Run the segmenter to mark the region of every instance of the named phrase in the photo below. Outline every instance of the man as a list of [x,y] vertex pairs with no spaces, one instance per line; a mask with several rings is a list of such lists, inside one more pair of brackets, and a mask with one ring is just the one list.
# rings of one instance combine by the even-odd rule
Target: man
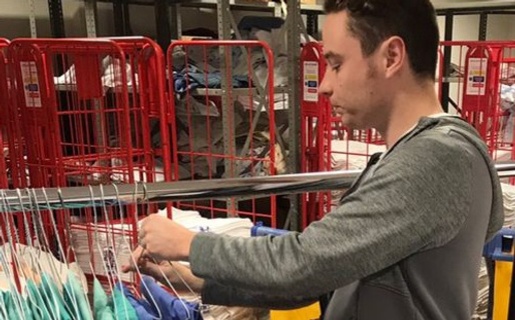
[[[328,98],[345,125],[355,129],[376,128],[385,140],[388,150],[380,157],[375,156],[341,202],[341,206],[300,233],[292,233],[280,237],[230,238],[207,233],[195,234],[162,217],[151,216],[144,221],[140,231],[140,245],[134,254],[141,263],[147,257],[169,261],[190,260],[192,273],[187,276],[201,293],[205,303],[276,308],[292,308],[315,301],[318,296],[334,291],[323,319],[357,319],[362,320],[393,319],[470,319],[476,303],[478,273],[483,245],[501,226],[503,220],[502,199],[498,178],[484,144],[473,129],[462,120],[443,114],[434,90],[438,40],[438,30],[434,9],[429,0],[326,0],[325,7],[327,14],[323,32],[323,40],[328,69],[320,89]],[[149,271],[157,267],[146,263]]]

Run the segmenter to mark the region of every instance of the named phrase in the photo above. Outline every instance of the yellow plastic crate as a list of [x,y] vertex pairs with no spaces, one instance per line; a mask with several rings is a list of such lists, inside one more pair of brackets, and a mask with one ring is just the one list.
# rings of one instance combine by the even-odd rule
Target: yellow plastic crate
[[319,303],[316,303],[309,306],[303,308],[291,310],[272,310],[270,314],[270,320],[318,320],[321,315]]

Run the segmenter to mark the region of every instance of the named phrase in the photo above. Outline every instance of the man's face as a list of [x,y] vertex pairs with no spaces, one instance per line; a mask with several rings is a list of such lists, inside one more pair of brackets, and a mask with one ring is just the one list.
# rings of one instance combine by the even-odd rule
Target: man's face
[[335,113],[340,116],[344,125],[354,129],[364,129],[376,126],[378,121],[384,121],[384,115],[380,114],[386,110],[380,106],[384,104],[381,100],[381,83],[376,66],[377,60],[375,52],[368,57],[364,57],[359,40],[348,30],[348,18],[346,10],[341,12],[327,15],[322,33],[324,50],[328,65],[320,90],[322,94],[328,97]]

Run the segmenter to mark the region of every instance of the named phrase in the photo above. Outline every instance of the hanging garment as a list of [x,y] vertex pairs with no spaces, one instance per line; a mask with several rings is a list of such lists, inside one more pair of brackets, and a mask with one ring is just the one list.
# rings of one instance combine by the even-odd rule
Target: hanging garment
[[114,319],[114,314],[109,304],[108,297],[97,278],[95,276],[93,283],[93,309],[94,319]]
[[139,320],[135,310],[118,287],[116,287],[113,292],[112,299],[113,308],[115,315],[116,319],[125,320]]
[[42,290],[39,289],[35,282],[31,279],[27,279],[26,287],[29,298],[30,305],[33,315],[34,319],[49,320],[54,320],[47,306],[47,303],[45,303],[46,297],[42,294]]
[[[221,88],[222,82],[222,74],[218,71],[207,73],[201,72],[195,66],[191,65],[179,72],[173,72],[175,93],[180,94],[198,88]],[[244,88],[249,87],[250,81],[249,77],[246,75],[233,75],[232,80],[232,88]]]
[[7,320],[8,318],[7,308],[5,300],[5,297],[4,297],[7,292],[3,291],[0,291],[0,320]]
[[20,318],[25,320],[26,319],[35,319],[32,312],[26,299],[15,293],[16,297],[14,297],[12,292],[7,291],[2,293],[2,299],[4,304],[3,306],[5,309],[0,313],[1,315],[4,311],[6,312],[5,319],[16,319]]
[[85,292],[81,285],[76,278],[74,273],[70,270],[68,270],[68,276],[65,284],[64,285],[64,298],[67,305],[72,311],[74,315],[77,320],[87,320],[92,319],[91,311],[86,297]]
[[34,289],[37,289],[37,286],[29,286],[28,280],[25,286],[25,291],[27,295],[27,306],[33,319],[36,320],[43,320],[44,311],[47,307],[45,305],[45,309],[41,309],[39,305],[37,297],[40,293],[38,291],[34,291]]
[[16,304],[10,292],[5,292],[4,295],[4,300],[8,318],[10,319],[14,319],[18,318],[21,310],[20,311],[20,306]]
[[116,284],[117,291],[119,288],[123,294],[129,302],[136,312],[137,316],[139,320],[152,320],[161,318],[163,317],[159,317],[159,313],[155,312],[150,304],[146,301],[142,299],[137,299],[127,287],[121,283]]
[[72,318],[66,307],[65,302],[63,297],[59,291],[55,282],[47,273],[43,273],[42,278],[42,282],[40,288],[43,297],[48,297],[48,300],[46,300],[48,310],[59,319],[66,320],[72,320]]
[[27,319],[33,319],[33,314],[29,306],[28,300],[26,298],[20,297],[21,298],[20,300],[21,306],[23,310],[23,314],[26,318]]
[[173,296],[156,283],[153,278],[146,276],[142,276],[141,291],[146,299],[148,301],[152,301],[152,296],[156,304],[154,308],[159,308],[163,319],[178,320],[200,320],[199,305],[185,301]]

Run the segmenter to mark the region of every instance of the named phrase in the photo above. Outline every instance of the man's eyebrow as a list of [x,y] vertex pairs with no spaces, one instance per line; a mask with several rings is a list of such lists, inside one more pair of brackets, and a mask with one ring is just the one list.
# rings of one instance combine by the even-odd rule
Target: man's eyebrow
[[342,57],[342,56],[331,51],[329,51],[325,53],[324,52],[324,56],[326,60],[331,59],[341,59]]

